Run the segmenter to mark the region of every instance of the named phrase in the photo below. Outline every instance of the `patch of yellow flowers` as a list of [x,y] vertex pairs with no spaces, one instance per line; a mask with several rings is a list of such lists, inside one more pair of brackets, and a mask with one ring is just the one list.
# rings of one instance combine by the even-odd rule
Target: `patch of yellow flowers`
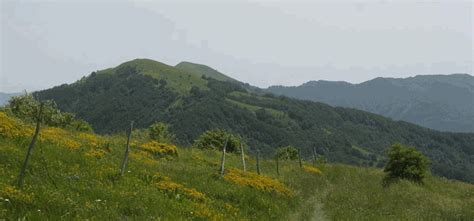
[[85,153],[85,156],[99,159],[103,157],[104,156],[106,152],[102,150],[98,149],[93,149]]
[[16,201],[27,203],[31,203],[33,200],[33,196],[20,190],[15,187],[8,185],[7,185],[0,189],[0,195],[3,199],[5,202]]
[[173,157],[178,156],[177,148],[176,146],[171,144],[159,143],[155,141],[151,141],[138,146],[140,149],[149,153],[156,157]]
[[45,141],[56,145],[62,147],[64,147],[71,150],[76,150],[80,148],[82,144],[72,138],[72,134],[69,132],[59,128],[49,127],[51,128],[46,128],[42,130],[41,129],[39,140],[41,141]]
[[267,176],[259,175],[253,172],[244,172],[234,168],[230,168],[223,178],[229,182],[244,186],[248,186],[259,190],[265,192],[275,192],[289,197],[293,196],[293,191],[277,180]]
[[147,152],[139,150],[133,150],[130,154],[130,158],[134,160],[133,161],[141,162],[145,164],[150,166],[154,166],[158,163],[157,160],[155,160],[151,154]]
[[[82,147],[90,147],[93,148],[84,155],[91,157],[100,158],[105,155],[105,151],[100,149],[104,143],[104,139],[101,137],[91,133],[73,133],[63,129],[54,127],[42,127],[39,136],[39,141],[53,144],[59,147],[66,148],[70,150],[77,150]],[[9,116],[4,112],[0,112],[0,136],[8,139],[25,138],[31,138],[34,132],[34,126],[26,124],[14,118]]]
[[19,121],[10,117],[5,113],[4,112],[0,112],[0,136],[11,139],[29,136],[32,136],[33,132],[33,131],[32,127],[29,127],[25,125]]
[[174,194],[182,194],[186,197],[192,200],[200,201],[204,201],[208,199],[207,198],[205,194],[200,192],[193,188],[187,188],[183,186],[184,185],[172,181],[169,177],[156,175],[162,179],[158,182],[153,184],[155,185],[154,186],[163,191]]
[[304,171],[306,171],[306,172],[319,175],[322,174],[321,170],[318,169],[318,168],[311,166],[305,166],[307,165],[303,166]]

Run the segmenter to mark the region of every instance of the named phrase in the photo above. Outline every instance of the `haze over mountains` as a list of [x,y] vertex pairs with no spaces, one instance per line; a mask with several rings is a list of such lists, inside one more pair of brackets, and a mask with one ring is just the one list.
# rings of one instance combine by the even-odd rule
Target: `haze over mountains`
[[361,165],[379,166],[384,164],[385,149],[392,144],[398,142],[415,146],[432,160],[432,171],[438,175],[470,182],[474,182],[474,167],[472,159],[474,152],[474,134],[445,133],[431,130],[405,122],[395,121],[375,114],[348,108],[334,107],[321,103],[271,95],[258,92],[247,84],[237,82],[209,67],[188,62],[173,66],[147,59],[136,59],[122,64],[116,67],[95,72],[72,84],[66,84],[35,93],[41,99],[54,99],[61,110],[75,113],[79,117],[91,123],[97,133],[109,133],[125,131],[132,119],[138,128],[144,128],[158,121],[168,123],[172,132],[176,134],[179,144],[188,145],[202,133],[207,130],[218,128],[229,130],[244,137],[253,152],[260,150],[267,156],[272,156],[275,148],[287,145],[293,145],[300,148],[304,157],[309,157],[314,147],[330,161]]
[[378,78],[358,84],[352,84],[345,82],[317,81],[311,81],[297,87],[275,86],[269,87],[267,91],[278,94],[296,98],[322,102],[335,106],[348,107],[367,111],[389,117],[398,120],[402,120],[437,130],[459,132],[474,132],[474,77],[466,74],[452,74],[450,75],[423,75],[407,78]]
[[0,92],[0,106],[1,106],[7,103],[8,101],[11,97],[20,95],[22,93],[8,93]]

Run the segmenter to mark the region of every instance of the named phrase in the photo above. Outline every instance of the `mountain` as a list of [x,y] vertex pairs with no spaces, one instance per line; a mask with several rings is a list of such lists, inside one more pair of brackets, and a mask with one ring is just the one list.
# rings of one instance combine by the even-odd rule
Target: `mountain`
[[22,93],[6,93],[0,92],[0,106],[2,106],[6,104],[9,100],[12,97],[20,95]]
[[304,158],[310,158],[313,148],[331,162],[339,162],[360,165],[380,166],[384,164],[386,148],[397,142],[415,146],[432,160],[431,170],[436,174],[455,179],[474,182],[474,134],[464,133],[443,133],[401,121],[396,121],[374,114],[349,108],[333,107],[322,103],[275,96],[270,94],[262,95],[254,93],[243,84],[230,81],[221,81],[151,60],[138,59],[121,64],[117,67],[95,72],[72,84],[66,84],[35,93],[39,99],[54,99],[61,110],[74,113],[79,117],[91,123],[97,133],[111,133],[125,131],[133,119],[137,128],[145,128],[158,121],[170,124],[170,130],[175,134],[180,145],[188,145],[202,133],[207,130],[218,128],[229,130],[242,136],[250,147],[250,152],[255,153],[257,149],[267,158],[272,157],[275,148],[287,145],[293,145],[300,148]]
[[393,78],[378,78],[358,84],[351,84],[346,82],[312,81],[296,87],[274,86],[267,88],[268,92],[291,97],[327,103],[333,106],[350,107],[378,114],[398,120],[402,120],[437,130],[459,132],[474,132],[474,76],[463,74],[453,74],[451,75],[425,75],[401,79]]

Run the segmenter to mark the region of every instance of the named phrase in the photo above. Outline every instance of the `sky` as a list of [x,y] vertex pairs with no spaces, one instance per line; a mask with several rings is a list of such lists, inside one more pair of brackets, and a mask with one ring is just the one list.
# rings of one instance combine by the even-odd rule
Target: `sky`
[[113,67],[136,58],[150,58],[173,66],[182,61],[205,64],[236,79],[261,87],[273,85],[298,85],[311,80],[347,81],[357,83],[379,77],[405,77],[428,74],[472,73],[473,65],[474,6],[472,1],[374,1],[239,1],[235,0],[227,1],[138,1],[128,0],[102,1],[98,0],[18,1],[2,0],[0,4],[1,17],[0,62],[0,92],[33,91],[75,81],[97,70]]

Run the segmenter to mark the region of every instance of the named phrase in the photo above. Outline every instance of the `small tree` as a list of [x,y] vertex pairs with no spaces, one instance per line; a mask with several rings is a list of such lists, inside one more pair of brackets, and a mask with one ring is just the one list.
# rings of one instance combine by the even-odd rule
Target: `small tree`
[[388,152],[388,161],[383,171],[387,173],[384,180],[384,184],[388,184],[394,181],[394,180],[403,179],[419,183],[422,183],[425,176],[428,170],[428,166],[429,162],[427,158],[422,153],[418,151],[413,147],[408,147],[401,144],[395,144],[391,146]]
[[298,149],[292,146],[285,146],[287,147],[282,147],[278,148],[277,153],[277,157],[282,160],[294,160],[298,159],[298,153],[299,155]]
[[241,138],[231,133],[224,130],[217,129],[207,131],[202,134],[194,141],[193,146],[197,148],[204,149],[212,149],[221,151],[223,146],[228,138],[227,148],[226,146],[226,152],[239,152],[240,150]]
[[166,124],[161,122],[157,122],[149,127],[148,130],[149,136],[152,140],[163,143],[170,143],[174,142],[175,138],[175,135],[170,132],[169,131],[169,125]]
[[65,112],[61,112],[54,101],[50,100],[40,102],[31,94],[26,94],[24,95],[18,96],[11,98],[6,106],[6,110],[12,115],[25,121],[33,123],[36,122],[36,115],[40,107],[40,103],[42,106],[42,124],[49,126],[73,129],[79,131],[92,131],[92,127],[86,122],[80,119],[77,119],[74,114]]

